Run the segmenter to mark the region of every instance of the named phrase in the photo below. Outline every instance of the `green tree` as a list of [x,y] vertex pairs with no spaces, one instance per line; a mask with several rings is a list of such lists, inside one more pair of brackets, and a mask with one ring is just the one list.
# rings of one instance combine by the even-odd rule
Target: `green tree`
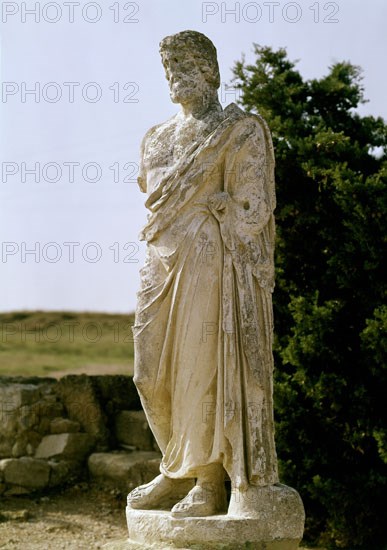
[[335,63],[322,79],[304,80],[283,49],[276,51],[255,44],[256,64],[246,64],[244,58],[234,66],[235,83],[242,91],[240,103],[248,111],[261,113],[271,128],[276,155],[277,210],[276,289],[274,294],[276,379],[275,396],[277,427],[277,443],[282,479],[300,491],[306,508],[306,539],[314,543],[345,548],[364,547],[368,549],[382,548],[387,541],[385,525],[387,505],[387,386],[386,337],[387,319],[385,273],[382,265],[387,235],[386,226],[387,126],[381,117],[361,116],[356,109],[364,100],[360,69],[347,62]]

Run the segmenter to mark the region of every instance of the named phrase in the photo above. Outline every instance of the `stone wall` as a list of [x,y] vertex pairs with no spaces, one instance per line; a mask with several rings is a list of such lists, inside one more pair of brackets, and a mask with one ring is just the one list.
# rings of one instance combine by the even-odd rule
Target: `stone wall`
[[47,378],[24,378],[0,377],[0,495],[24,494],[58,486],[74,481],[88,471],[88,475],[104,483],[109,483],[128,491],[140,483],[146,482],[157,474],[159,462],[158,448],[150,431],[131,377],[106,375],[102,376],[71,375],[58,380]]

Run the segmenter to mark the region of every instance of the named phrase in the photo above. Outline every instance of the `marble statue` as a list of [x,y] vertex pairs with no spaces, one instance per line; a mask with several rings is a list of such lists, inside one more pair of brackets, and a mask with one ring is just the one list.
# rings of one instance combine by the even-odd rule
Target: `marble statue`
[[[223,109],[217,98],[220,79],[215,45],[204,35],[195,31],[183,31],[163,39],[159,45],[172,102],[180,104],[181,110],[169,120],[153,127],[146,133],[141,148],[140,188],[147,196],[148,221],[140,237],[147,242],[147,257],[141,272],[141,285],[133,330],[135,346],[135,381],[147,419],[162,453],[160,475],[148,484],[138,487],[127,496],[130,510],[163,509],[169,501],[169,515],[174,518],[201,518],[223,513],[233,517],[253,517],[261,492],[279,486],[274,436],[272,339],[273,335],[272,293],[274,285],[275,195],[273,147],[268,127],[260,116],[245,113],[234,103]],[[243,495],[227,503],[225,481],[231,479],[232,494]],[[189,492],[176,502],[177,495],[187,486]]]

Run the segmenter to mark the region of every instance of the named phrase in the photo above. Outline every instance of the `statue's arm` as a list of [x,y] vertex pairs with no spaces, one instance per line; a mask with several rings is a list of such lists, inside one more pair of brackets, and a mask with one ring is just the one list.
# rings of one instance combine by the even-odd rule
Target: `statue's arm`
[[237,233],[242,240],[248,240],[259,234],[268,222],[273,210],[270,200],[268,169],[267,146],[265,132],[259,120],[254,117],[247,117],[237,123],[230,136],[229,144],[226,151],[224,161],[224,188],[222,192],[212,196],[209,205],[214,214],[222,224],[228,226],[229,231]]
[[137,180],[140,189],[143,193],[147,193],[147,185],[146,166],[146,162],[148,142],[150,137],[154,132],[159,125],[156,125],[148,130],[142,140],[140,148],[140,155],[139,174]]
[[147,135],[145,135],[141,143],[140,150],[140,157],[139,174],[137,180],[140,190],[144,193],[146,193],[147,189],[146,180],[146,174],[144,164],[144,157],[145,143]]

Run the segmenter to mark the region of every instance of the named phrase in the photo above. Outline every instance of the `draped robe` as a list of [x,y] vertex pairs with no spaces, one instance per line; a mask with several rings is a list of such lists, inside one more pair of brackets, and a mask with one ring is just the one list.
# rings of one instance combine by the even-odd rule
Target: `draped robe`
[[[222,463],[234,486],[244,489],[250,484],[261,486],[278,482],[274,434],[272,391],[272,342],[273,320],[271,295],[274,283],[274,159],[270,132],[261,117],[245,113],[232,103],[224,110],[224,118],[210,134],[193,143],[186,155],[150,186],[144,169],[139,178],[140,189],[148,192],[146,206],[149,210],[148,221],[140,237],[148,242],[146,260],[141,272],[141,282],[133,330],[135,347],[135,380],[146,416],[162,453],[161,472],[172,478],[196,477],[200,467],[215,463]],[[211,199],[221,192],[226,204],[219,205]]]

